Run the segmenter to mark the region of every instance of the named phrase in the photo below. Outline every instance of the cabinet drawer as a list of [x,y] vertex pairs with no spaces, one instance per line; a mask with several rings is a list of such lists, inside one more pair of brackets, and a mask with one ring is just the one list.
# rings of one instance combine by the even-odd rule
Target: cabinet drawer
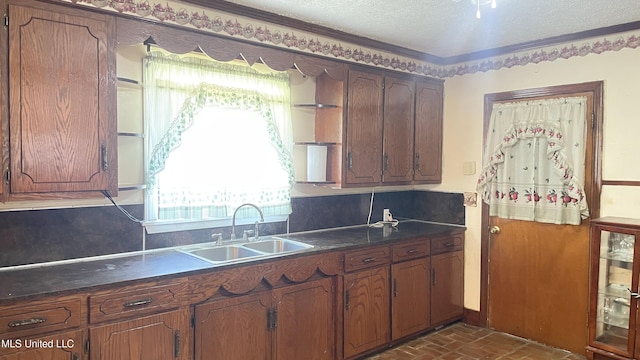
[[106,294],[94,295],[89,297],[89,323],[95,323],[107,320],[117,319],[148,314],[168,309],[176,308],[181,305],[181,296],[185,287],[186,282],[181,279],[176,279],[173,283],[165,285],[158,285],[150,287],[129,290],[123,289],[119,291],[115,290]]
[[455,251],[462,250],[464,246],[464,234],[460,233],[461,234],[456,234],[445,237],[431,239],[431,255]]
[[0,309],[0,334],[3,339],[7,335],[11,337],[26,336],[65,329],[80,326],[81,322],[81,298],[52,302],[38,303],[12,307],[4,309]]
[[393,245],[392,258],[393,256],[393,262],[398,262],[416,258],[424,257],[430,255],[430,244],[428,239],[419,239],[421,240],[412,241]]
[[385,247],[381,247],[350,251],[345,253],[345,272],[348,272],[371,267],[380,265],[389,264],[390,260],[390,248],[386,245]]

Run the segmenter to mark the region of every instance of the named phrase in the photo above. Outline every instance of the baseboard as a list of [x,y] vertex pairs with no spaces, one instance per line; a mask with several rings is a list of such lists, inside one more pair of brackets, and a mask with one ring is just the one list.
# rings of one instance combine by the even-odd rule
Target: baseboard
[[465,308],[463,310],[463,322],[470,325],[480,327],[486,327],[486,323],[487,322],[482,319],[481,318],[480,313],[481,312]]

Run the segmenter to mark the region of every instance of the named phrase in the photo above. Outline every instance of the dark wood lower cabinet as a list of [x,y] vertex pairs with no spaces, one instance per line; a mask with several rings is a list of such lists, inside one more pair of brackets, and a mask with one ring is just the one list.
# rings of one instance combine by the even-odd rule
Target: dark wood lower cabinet
[[[15,339],[10,342],[6,339],[2,338],[4,342],[0,348],[0,360],[7,360],[80,360],[84,350],[83,332],[79,330],[49,335],[44,335]],[[53,347],[34,347],[31,342],[40,340],[53,343]]]
[[432,269],[431,278],[431,324],[435,326],[446,323],[454,319],[462,317],[463,311],[463,276],[464,268],[463,251],[457,251],[436,255],[431,257],[431,265]]
[[383,345],[390,341],[390,319],[389,272],[389,265],[344,275],[345,300],[344,309],[344,355],[346,359],[359,354]]
[[[461,319],[463,309],[463,233],[433,238],[422,238],[390,245],[379,245],[271,261],[213,272],[119,286],[68,296],[53,296],[28,302],[6,302],[0,308],[0,360],[216,360],[327,360],[356,358],[440,325]],[[31,338],[56,342],[57,348],[34,348],[11,346],[16,339],[25,340]]]
[[89,328],[90,346],[90,360],[146,360],[150,359],[159,360],[187,360],[192,358],[192,342],[190,320],[190,312],[187,308],[155,315]]
[[272,303],[269,292],[248,295],[196,305],[195,310],[195,360],[220,359],[247,359],[264,360],[271,359],[272,349],[271,334],[268,329],[268,311]]
[[275,332],[275,359],[282,360],[295,360],[299,359],[320,360],[335,360],[335,302],[334,277],[324,279],[278,289],[274,291],[274,305],[277,312],[277,322]]
[[196,305],[195,316],[195,356],[196,360],[220,359],[229,360],[262,359],[295,360],[299,359],[320,360],[335,360],[335,278],[326,278],[254,294],[214,301]]
[[430,258],[423,258],[391,265],[392,277],[392,318],[391,322],[392,330],[392,340],[396,340],[404,337],[424,330],[428,328],[430,324]]

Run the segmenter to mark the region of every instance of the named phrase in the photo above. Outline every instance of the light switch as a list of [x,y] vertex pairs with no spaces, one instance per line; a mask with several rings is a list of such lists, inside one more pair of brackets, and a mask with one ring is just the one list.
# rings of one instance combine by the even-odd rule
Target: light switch
[[463,162],[463,175],[474,175],[476,172],[476,162],[474,161],[469,161],[467,162]]

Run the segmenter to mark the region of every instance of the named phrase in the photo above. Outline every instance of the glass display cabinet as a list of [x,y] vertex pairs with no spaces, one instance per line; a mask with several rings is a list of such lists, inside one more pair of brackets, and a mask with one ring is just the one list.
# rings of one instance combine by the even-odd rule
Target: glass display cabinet
[[638,239],[640,238],[640,220],[623,218],[606,217],[591,221],[591,266],[589,300],[589,342],[587,348],[587,359],[637,359],[640,352],[640,335],[637,328],[637,306],[640,298],[639,287],[640,251]]

